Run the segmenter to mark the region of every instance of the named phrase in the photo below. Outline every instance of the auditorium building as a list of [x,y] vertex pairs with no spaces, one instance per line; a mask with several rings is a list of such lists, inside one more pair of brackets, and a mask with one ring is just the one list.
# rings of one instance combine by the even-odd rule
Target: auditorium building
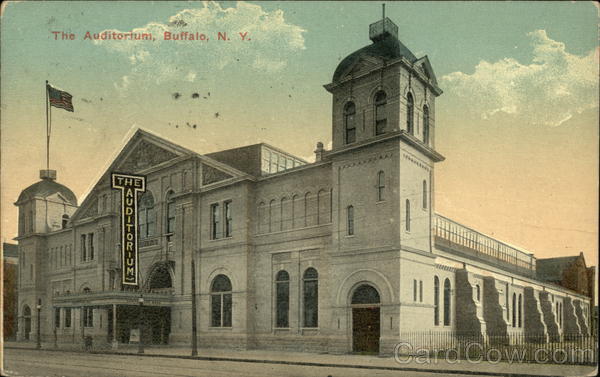
[[[387,17],[369,26],[371,44],[347,56],[339,64],[325,89],[332,95],[332,148],[317,142],[312,163],[265,143],[205,154],[187,149],[147,131],[137,130],[80,204],[71,190],[56,181],[56,171],[42,170],[40,181],[23,190],[15,203],[19,210],[18,339],[36,341],[38,318],[44,342],[79,343],[91,336],[95,346],[117,347],[134,341],[141,321],[143,341],[148,344],[190,345],[192,341],[192,283],[195,289],[197,340],[201,347],[267,348],[337,353],[356,352],[391,353],[407,332],[426,331],[475,334],[480,336],[519,334],[556,340],[567,334],[589,334],[595,271],[579,256],[538,261],[532,253],[496,239],[435,212],[435,166],[445,159],[436,149],[435,99],[442,94],[427,56],[417,57],[398,39],[397,26]],[[111,188],[110,172],[145,175],[147,188],[138,201],[139,289],[121,285],[120,192]]]

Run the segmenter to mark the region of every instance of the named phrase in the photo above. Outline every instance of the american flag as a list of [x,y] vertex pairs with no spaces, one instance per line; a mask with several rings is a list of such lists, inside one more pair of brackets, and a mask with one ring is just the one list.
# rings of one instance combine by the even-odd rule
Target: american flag
[[52,106],[64,109],[67,111],[74,112],[72,101],[72,95],[64,91],[54,88],[47,84],[47,89],[49,97],[50,106]]

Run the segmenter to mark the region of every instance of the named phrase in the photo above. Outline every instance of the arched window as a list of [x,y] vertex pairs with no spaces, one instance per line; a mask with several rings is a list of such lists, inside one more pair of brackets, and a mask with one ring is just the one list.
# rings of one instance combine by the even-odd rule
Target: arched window
[[266,206],[264,202],[260,202],[258,206],[258,233],[261,234],[267,232],[268,226],[268,218],[266,212]]
[[356,108],[354,102],[350,102],[345,105],[344,111],[344,115],[345,137],[345,143],[348,144],[356,142],[356,126],[355,122]]
[[139,200],[139,208],[138,212],[139,230],[140,238],[145,238],[153,236],[155,233],[155,222],[154,199],[152,193],[149,191],[143,194]]
[[175,228],[175,201],[173,197],[175,192],[171,191],[170,190],[166,196],[166,225],[167,241],[171,241],[171,236],[174,232]]
[[429,109],[427,105],[424,105],[423,110],[423,141],[425,144],[429,144],[429,135],[430,129],[429,120],[430,122],[429,115]]
[[407,199],[405,202],[405,229],[408,233],[410,230],[410,223],[411,219],[410,208],[410,201]]
[[411,93],[407,93],[407,130],[411,135],[414,134],[414,102],[413,97]]
[[373,287],[367,284],[363,284],[356,288],[352,296],[351,301],[352,304],[362,305],[367,304],[380,304],[380,296],[377,290]]
[[439,278],[436,276],[434,276],[434,325],[437,326],[439,325],[439,288],[440,290],[439,283]]
[[347,234],[350,235],[354,235],[354,210],[353,206],[348,206],[347,209]]
[[289,215],[290,217],[288,205],[289,201],[287,197],[282,197],[280,203],[280,214],[279,218],[280,222],[279,226],[279,230],[283,231],[284,230],[289,229]]
[[512,327],[516,327],[517,324],[516,319],[516,312],[517,306],[516,297],[516,293],[513,293],[512,304]]
[[63,214],[62,217],[62,229],[65,229],[67,226],[69,219],[69,215],[65,214]]
[[451,286],[450,282],[448,278],[446,278],[444,282],[444,326],[449,326],[451,320],[450,316],[451,312]]
[[423,209],[427,209],[428,203],[428,198],[427,181],[425,180],[423,180],[422,185],[422,205]]
[[385,182],[385,174],[382,170],[378,172],[377,181],[377,199],[378,201],[382,201],[384,200]]
[[276,328],[288,328],[289,326],[289,275],[286,271],[282,270],[277,273],[276,278]]
[[268,231],[271,232],[275,230],[274,218],[275,212],[275,201],[274,199],[270,201],[269,206],[269,214],[268,212],[269,220]]
[[211,327],[232,327],[232,286],[228,277],[221,274],[215,277],[211,285]]
[[385,133],[387,124],[387,116],[386,111],[387,97],[385,92],[381,91],[376,94],[374,103],[375,105],[375,134],[378,135]]
[[304,272],[303,279],[303,311],[304,327],[309,328],[318,327],[318,273],[314,268],[310,267]]
[[523,295],[519,294],[518,299],[518,327],[521,328],[522,326],[522,296]]
[[172,288],[172,280],[168,268],[165,264],[161,264],[155,267],[151,273],[149,283],[149,290],[159,289]]

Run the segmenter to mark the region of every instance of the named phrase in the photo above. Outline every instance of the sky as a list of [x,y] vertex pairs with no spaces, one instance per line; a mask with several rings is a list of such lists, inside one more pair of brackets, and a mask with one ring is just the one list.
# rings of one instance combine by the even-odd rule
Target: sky
[[[1,238],[7,243],[17,232],[16,200],[21,190],[39,180],[39,170],[45,168],[45,80],[73,95],[74,113],[53,108],[50,165],[58,171],[58,181],[72,189],[80,201],[135,127],[142,127],[203,154],[263,141],[310,160],[317,142],[331,143],[331,97],[322,86],[330,82],[336,66],[347,55],[369,43],[367,26],[381,18],[381,2],[86,2],[3,2],[1,26]],[[399,38],[418,57],[428,55],[443,93],[436,102],[436,149],[447,158],[435,167],[436,212],[544,258],[584,253],[589,266],[598,263],[598,7],[592,2],[559,2],[386,2],[386,15],[399,26]],[[151,33],[155,41],[83,39],[87,31]],[[162,41],[163,32],[179,33],[182,29],[205,34],[209,41]],[[56,38],[54,32],[74,33],[74,40]],[[229,40],[217,40],[217,32],[226,33]]]

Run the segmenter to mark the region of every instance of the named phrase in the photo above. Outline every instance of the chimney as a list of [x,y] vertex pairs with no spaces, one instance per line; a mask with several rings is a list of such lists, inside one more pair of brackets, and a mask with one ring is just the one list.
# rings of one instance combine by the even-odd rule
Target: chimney
[[315,152],[314,150],[315,156],[315,162],[320,162],[322,159],[324,150],[322,142],[318,142],[316,148]]

